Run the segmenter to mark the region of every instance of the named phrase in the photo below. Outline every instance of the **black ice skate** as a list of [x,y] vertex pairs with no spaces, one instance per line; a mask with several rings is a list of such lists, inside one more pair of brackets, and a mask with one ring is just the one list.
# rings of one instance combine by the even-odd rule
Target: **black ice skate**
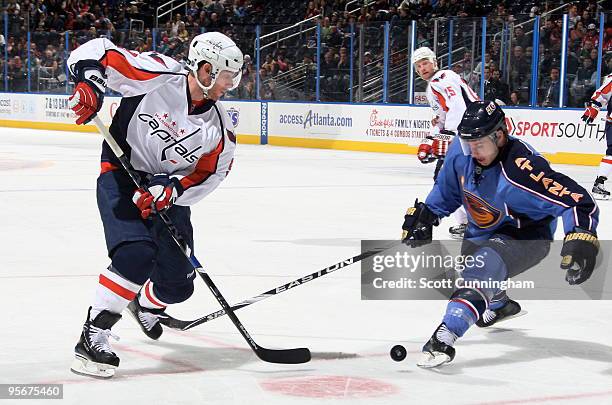
[[90,315],[91,307],[89,307],[86,320],[79,341],[75,347],[75,359],[71,367],[71,371],[78,374],[102,378],[109,378],[113,376],[117,367],[119,366],[120,358],[112,351],[108,341],[110,336],[119,341],[117,336],[113,335],[110,330],[115,323],[121,318],[121,314],[115,314],[105,310],[99,313],[93,321],[90,320]]
[[493,310],[487,308],[480,318],[476,322],[477,327],[487,327],[491,326],[500,321],[510,319],[521,315],[521,307],[519,303],[513,300],[508,298],[507,302],[501,307],[497,309]]
[[422,350],[423,354],[421,360],[417,362],[417,366],[424,368],[432,368],[440,366],[450,362],[454,359],[455,355],[454,343],[458,337],[446,327],[445,323],[441,323],[433,334],[429,341],[424,346]]
[[452,239],[461,240],[463,240],[466,229],[467,228],[467,224],[459,224],[449,228],[449,233]]
[[129,312],[137,322],[144,333],[151,339],[156,340],[163,334],[163,328],[159,321],[159,315],[164,314],[164,309],[151,309],[142,307],[138,301],[138,296],[128,304],[128,308]]
[[606,190],[604,183],[607,179],[606,177],[602,176],[598,176],[595,181],[592,191],[593,197],[598,200],[609,200],[610,198],[610,191]]

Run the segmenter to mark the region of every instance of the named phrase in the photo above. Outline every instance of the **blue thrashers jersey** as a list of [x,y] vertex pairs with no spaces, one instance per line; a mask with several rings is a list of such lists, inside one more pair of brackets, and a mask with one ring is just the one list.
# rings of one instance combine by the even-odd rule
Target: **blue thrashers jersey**
[[526,143],[510,136],[507,143],[501,150],[495,161],[486,168],[480,167],[473,158],[464,154],[459,141],[452,142],[443,166],[431,191],[426,200],[426,204],[432,212],[440,217],[448,216],[461,205],[465,207],[468,217],[468,227],[465,235],[466,239],[477,240],[487,239],[497,232],[509,234],[518,239],[552,239],[560,216],[563,221],[565,234],[577,227],[596,233],[599,211],[597,205],[588,192],[572,179],[551,169],[547,161]]

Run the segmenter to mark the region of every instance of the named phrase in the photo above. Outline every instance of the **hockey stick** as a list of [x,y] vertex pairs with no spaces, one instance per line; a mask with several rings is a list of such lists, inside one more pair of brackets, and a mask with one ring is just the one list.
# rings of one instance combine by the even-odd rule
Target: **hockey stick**
[[[191,248],[176,228],[167,214],[159,211],[158,216],[164,223],[167,229],[178,246],[193,267],[196,272],[204,281],[212,293],[229,317],[240,333],[255,353],[261,360],[272,363],[292,364],[296,364],[308,362],[311,358],[311,354],[308,348],[301,348],[278,350],[264,348],[260,346],[255,342],[229,305],[212,280],[194,255]],[[146,185],[139,175],[135,170],[121,148],[104,125],[98,116],[94,116],[93,120],[98,129],[121,163],[137,187],[141,188],[148,192]]]
[[[272,289],[253,297],[242,301],[232,306],[231,309],[234,311],[271,297],[330,273],[337,271],[347,266],[361,261],[399,244],[395,243],[392,245],[373,249],[334,264],[318,271],[294,280]],[[159,315],[160,323],[174,329],[187,330],[222,316],[226,314],[225,309],[222,309],[191,321],[177,319],[167,314]]]

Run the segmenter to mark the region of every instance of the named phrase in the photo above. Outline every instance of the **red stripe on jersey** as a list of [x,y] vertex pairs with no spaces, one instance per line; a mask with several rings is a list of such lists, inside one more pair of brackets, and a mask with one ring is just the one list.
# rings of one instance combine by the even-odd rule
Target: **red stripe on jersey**
[[442,107],[445,112],[448,112],[449,110],[447,106],[446,102],[443,96],[432,87],[431,89],[434,94],[438,99]]
[[607,94],[612,91],[612,81],[611,81],[598,93],[603,94]]
[[219,157],[224,148],[224,137],[223,135],[217,147],[212,151],[207,154],[201,156],[197,163],[194,171],[180,180],[185,190],[190,187],[203,183],[211,174],[216,173]]
[[158,301],[153,297],[153,293],[152,288],[153,288],[152,283],[149,282],[151,281],[147,281],[147,282],[144,289],[145,291],[145,295],[150,302],[159,307],[161,307],[165,308],[166,306]]
[[109,162],[103,162],[105,161],[101,162],[101,170],[100,174],[103,174],[107,172],[116,170],[119,168],[113,164]]
[[601,162],[603,163],[612,164],[612,160],[608,159],[602,158]]
[[100,273],[99,279],[99,283],[107,288],[116,294],[129,301],[131,301],[136,297],[136,293],[118,284],[112,280],[101,274]]
[[103,66],[107,67],[111,67],[127,78],[130,79],[143,81],[153,79],[161,75],[158,73],[152,73],[136,68],[129,63],[125,55],[118,51],[110,49],[100,61]]

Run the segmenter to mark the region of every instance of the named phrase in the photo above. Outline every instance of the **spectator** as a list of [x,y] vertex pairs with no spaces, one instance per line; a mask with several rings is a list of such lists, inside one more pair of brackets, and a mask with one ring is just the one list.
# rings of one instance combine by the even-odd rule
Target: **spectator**
[[9,60],[8,67],[8,78],[10,82],[10,87],[11,91],[16,92],[23,92],[27,90],[26,86],[27,82],[27,73],[24,65],[22,61],[21,57],[16,55]]
[[188,42],[190,37],[190,35],[186,28],[186,27],[185,23],[181,21],[178,26],[178,28],[177,37],[184,43]]
[[516,26],[514,30],[514,42],[513,40],[514,45],[522,47],[524,49],[532,45],[532,41],[525,35],[524,30],[522,26]]
[[285,72],[289,70],[290,68],[289,64],[287,62],[283,53],[279,53],[277,56],[276,63],[280,72]]
[[579,54],[580,59],[582,59],[590,56],[590,54],[591,50],[595,49],[594,43],[592,40],[586,39],[583,42],[582,47]]
[[612,27],[608,27],[605,31],[605,34],[602,46],[602,51],[604,54],[610,52],[612,52]]
[[598,36],[596,25],[592,23],[587,26],[587,31],[583,38],[583,47],[584,45],[585,47],[587,42],[592,42],[592,47],[597,47],[599,43],[599,34]]
[[171,36],[173,37],[177,37],[180,28],[181,22],[182,24],[181,18],[181,14],[175,14],[174,17],[171,27]]
[[214,12],[210,14],[210,19],[208,23],[207,30],[212,31],[220,31],[223,25],[223,24],[220,19],[218,13]]
[[331,26],[331,30],[329,36],[327,40],[327,45],[329,46],[336,47],[336,48],[341,46],[343,42],[343,34],[339,31],[337,26],[335,25]]
[[[550,76],[547,84],[545,93],[544,98],[543,106],[547,107],[551,107],[558,106],[560,95],[560,85],[561,87],[560,78],[560,71],[558,67],[553,67],[550,71]],[[564,100],[563,105],[566,105],[566,100]]]
[[492,48],[490,51],[490,56],[493,61],[498,62],[501,60],[501,41],[497,40],[494,40],[492,44]]
[[485,67],[485,99],[496,100],[501,100],[504,104],[508,104],[510,100],[509,88],[507,84],[502,82],[500,79],[500,71],[493,67]]
[[568,27],[569,29],[573,29],[580,20],[581,18],[579,14],[578,13],[578,8],[576,4],[572,4],[569,8],[568,13]]
[[522,104],[522,101],[518,92],[514,91],[510,94],[510,103],[506,104],[508,105],[513,106],[518,106]]
[[339,52],[338,69],[340,73],[348,75],[350,74],[350,60],[348,55],[348,51],[346,47],[342,47]]
[[585,101],[588,99],[595,89],[595,84],[593,80],[593,73],[595,72],[595,68],[590,58],[584,58],[582,61],[582,66],[577,70],[575,78],[571,86],[571,91],[573,98],[573,105],[578,106],[583,106]]
[[194,0],[190,0],[186,12],[186,16],[190,16],[195,18],[200,12],[200,9],[196,6],[196,2]]
[[315,1],[310,1],[308,4],[306,12],[304,19],[307,19],[315,16],[320,14],[320,11]]
[[582,21],[577,21],[576,26],[570,32],[570,47],[575,49],[580,47],[582,43],[584,37],[586,33],[586,29]]
[[262,65],[262,69],[266,70],[267,74],[267,76],[271,77],[276,75],[278,71],[278,67],[277,63],[273,60],[272,54],[267,54],[264,62]]
[[516,89],[527,86],[529,78],[530,67],[531,65],[530,61],[525,57],[523,48],[520,46],[515,46],[513,50],[513,57],[510,63],[510,81],[512,88]]

